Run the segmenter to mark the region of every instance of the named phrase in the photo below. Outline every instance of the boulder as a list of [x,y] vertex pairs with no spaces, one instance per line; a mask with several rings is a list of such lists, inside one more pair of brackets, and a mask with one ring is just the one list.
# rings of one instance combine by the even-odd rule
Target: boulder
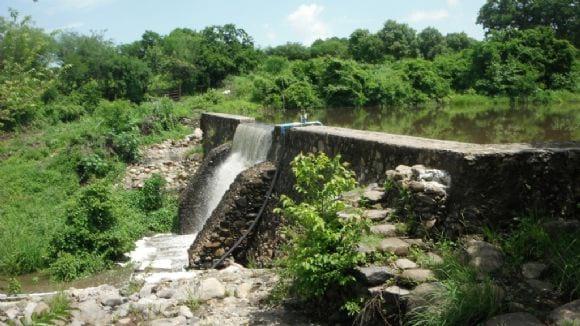
[[487,326],[541,326],[545,325],[541,322],[534,316],[528,313],[519,312],[517,313],[509,313],[496,316],[488,320],[484,325]]
[[370,231],[371,233],[383,236],[389,237],[396,236],[396,229],[395,225],[391,224],[382,224],[380,225],[375,225],[371,226]]
[[387,238],[382,240],[379,244],[378,248],[384,252],[393,253],[399,256],[405,256],[408,254],[410,245],[406,242],[398,238]]
[[235,295],[236,297],[244,299],[249,297],[252,287],[253,284],[249,282],[245,282],[241,284],[236,288]]
[[434,274],[431,270],[425,269],[409,269],[404,271],[403,271],[400,276],[403,279],[416,283],[423,283],[435,279],[435,275]]
[[194,316],[192,312],[189,307],[185,306],[180,306],[179,311],[179,315],[183,316],[187,319],[190,319],[194,317]]
[[527,262],[529,263],[525,263],[522,267],[522,274],[525,278],[530,279],[536,279],[540,277],[542,273],[546,270],[547,266],[547,265],[542,263],[536,262]]
[[33,315],[41,315],[50,311],[50,307],[46,303],[41,301],[36,306],[33,311]]
[[395,261],[395,265],[399,268],[404,270],[409,269],[413,269],[418,267],[416,263],[408,259],[404,258],[400,258]]
[[468,242],[466,249],[467,253],[469,256],[469,264],[478,270],[479,272],[486,273],[494,272],[503,266],[503,254],[498,248],[491,244],[484,241],[474,240]]
[[525,281],[527,284],[537,291],[542,292],[550,292],[554,290],[554,286],[551,283],[535,279],[529,279]]
[[548,316],[548,320],[555,325],[576,325],[576,323],[580,323],[580,299],[578,299],[553,310]]
[[412,290],[408,296],[407,301],[407,306],[409,311],[423,307],[427,305],[432,302],[436,301],[438,294],[442,292],[445,289],[441,283],[437,282],[432,282],[430,283],[424,283],[420,284]]
[[187,322],[186,317],[182,316],[177,316],[179,317],[171,318],[166,318],[162,319],[154,320],[149,323],[150,326],[183,326],[187,325]]
[[364,189],[363,196],[366,199],[372,204],[376,203],[380,201],[384,198],[385,194],[385,192],[383,188],[378,186],[379,185],[375,183],[368,186]]
[[382,284],[396,275],[396,271],[386,266],[370,266],[368,267],[359,267],[355,268],[355,277],[360,281],[367,285],[372,286]]
[[202,281],[198,289],[198,293],[199,299],[204,300],[204,301],[216,298],[225,298],[226,290],[224,286],[220,281],[215,278],[209,278]]
[[175,293],[175,290],[171,288],[165,287],[167,288],[163,288],[156,292],[157,297],[161,298],[168,299],[172,298]]
[[370,210],[365,210],[363,214],[364,217],[373,221],[380,221],[385,220],[388,216],[388,215],[392,213],[392,210],[388,209],[374,209]]
[[101,298],[101,303],[105,306],[111,307],[115,307],[122,304],[123,300],[121,296],[117,293],[108,293],[110,294],[103,295]]

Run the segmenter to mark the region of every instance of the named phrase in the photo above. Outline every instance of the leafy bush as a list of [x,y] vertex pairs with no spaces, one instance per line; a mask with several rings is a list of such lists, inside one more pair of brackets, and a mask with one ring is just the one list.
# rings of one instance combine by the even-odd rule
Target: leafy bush
[[413,103],[418,104],[427,102],[430,100],[441,102],[444,97],[448,96],[450,92],[450,87],[448,81],[442,78],[436,71],[432,63],[428,61],[420,59],[416,59],[412,60],[407,60],[402,63],[402,68],[405,74],[405,78],[412,86],[414,90],[412,98]]
[[129,132],[121,132],[123,133],[115,134],[111,135],[112,141],[112,146],[113,150],[120,160],[127,163],[132,163],[138,161],[140,156],[139,145],[139,140],[136,134]]
[[321,106],[321,101],[312,86],[308,82],[301,81],[291,84],[284,92],[285,109],[309,109],[316,108]]
[[82,183],[86,182],[92,177],[101,178],[107,175],[107,174],[111,169],[110,165],[98,154],[90,154],[92,155],[85,156],[81,158],[77,165],[76,171]]
[[329,59],[325,70],[321,75],[322,93],[328,105],[338,107],[344,106],[349,107],[358,107],[363,105],[366,101],[364,91],[365,73],[355,61],[334,59]]
[[297,202],[286,196],[281,197],[282,208],[276,210],[289,220],[289,225],[285,231],[289,240],[284,259],[280,262],[283,268],[283,276],[290,285],[290,291],[303,299],[312,299],[322,297],[330,287],[341,287],[349,284],[355,280],[348,272],[364,259],[361,253],[357,253],[356,248],[362,233],[364,225],[360,220],[345,220],[337,218],[337,212],[345,208],[345,204],[335,199],[340,193],[353,189],[356,184],[353,173],[342,164],[339,155],[332,160],[324,154],[315,155],[311,154],[307,156],[299,155],[291,163],[296,180],[295,188],[302,200]]
[[164,178],[160,174],[155,174],[146,180],[142,189],[141,190],[141,206],[143,210],[148,212],[157,210],[163,207],[165,191],[164,187],[166,183]]
[[85,112],[84,108],[78,104],[72,103],[56,103],[48,106],[46,110],[48,114],[52,116],[56,120],[63,122],[71,122],[79,119]]
[[405,81],[401,75],[401,73],[385,67],[384,66],[369,73],[369,75],[366,81],[366,95],[368,99],[367,104],[371,105],[388,106],[402,106],[410,103],[413,90],[409,83]]
[[173,101],[165,97],[158,101],[154,104],[153,111],[153,116],[157,125],[159,130],[169,130],[174,129],[177,123],[177,120],[173,113],[174,106]]
[[103,120],[104,125],[110,129],[115,133],[119,133],[129,131],[133,128],[134,122],[131,114],[134,109],[133,105],[129,102],[125,101],[115,101],[113,102],[104,102],[98,107],[99,115]]
[[53,237],[50,244],[50,252],[54,260],[49,268],[54,278],[61,280],[72,279],[98,271],[108,266],[114,261],[121,259],[124,253],[130,249],[132,243],[124,229],[118,227],[119,223],[119,213],[116,209],[117,204],[108,185],[102,184],[95,184],[82,189],[81,193],[75,198],[67,212],[65,227]]

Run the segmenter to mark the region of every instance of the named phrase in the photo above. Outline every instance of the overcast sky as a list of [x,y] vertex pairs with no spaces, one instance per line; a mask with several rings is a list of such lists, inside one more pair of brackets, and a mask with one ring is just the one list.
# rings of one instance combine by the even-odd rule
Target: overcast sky
[[428,26],[434,26],[444,33],[464,31],[474,38],[481,39],[483,35],[482,27],[475,23],[479,8],[484,4],[485,0],[358,0],[354,1],[336,0],[324,0],[309,2],[291,0],[287,1],[263,0],[155,0],[40,0],[35,3],[31,0],[2,0],[3,15],[8,16],[8,8],[15,8],[24,15],[30,15],[38,26],[48,30],[65,29],[86,33],[93,31],[105,31],[106,36],[119,44],[138,40],[146,29],[165,34],[177,27],[200,29],[206,26],[233,23],[244,29],[254,37],[257,45],[263,47],[291,42],[300,42],[308,44],[317,39],[332,36],[346,37],[357,28],[366,28],[376,32],[386,20],[391,19],[407,23],[419,31]]

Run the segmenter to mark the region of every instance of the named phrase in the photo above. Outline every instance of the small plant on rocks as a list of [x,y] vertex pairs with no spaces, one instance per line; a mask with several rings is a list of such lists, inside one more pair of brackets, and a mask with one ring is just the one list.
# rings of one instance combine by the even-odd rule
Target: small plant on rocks
[[345,204],[335,199],[342,193],[353,189],[356,185],[353,172],[340,162],[340,156],[331,159],[324,154],[314,155],[298,155],[292,162],[292,169],[296,177],[295,190],[301,195],[301,201],[297,202],[286,196],[281,197],[282,208],[276,210],[290,220],[285,232],[290,241],[286,249],[286,257],[279,262],[283,268],[283,277],[289,284],[289,292],[305,300],[320,298],[332,287],[344,287],[354,282],[354,278],[349,272],[356,266],[364,261],[364,255],[357,252],[356,248],[361,238],[365,225],[360,219],[339,219],[336,213],[344,209]]

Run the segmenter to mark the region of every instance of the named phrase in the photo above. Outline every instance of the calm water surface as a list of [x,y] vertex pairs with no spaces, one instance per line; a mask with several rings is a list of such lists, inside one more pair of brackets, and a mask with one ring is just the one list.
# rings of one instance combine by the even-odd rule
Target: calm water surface
[[[337,108],[315,111],[310,114],[310,120],[318,120],[326,125],[407,135],[430,138],[476,143],[508,143],[521,142],[580,141],[580,103],[569,103],[560,105],[511,108],[506,106],[484,107],[451,107],[423,109]],[[282,123],[298,120],[298,113],[290,111],[266,111],[258,120],[269,123]]]

